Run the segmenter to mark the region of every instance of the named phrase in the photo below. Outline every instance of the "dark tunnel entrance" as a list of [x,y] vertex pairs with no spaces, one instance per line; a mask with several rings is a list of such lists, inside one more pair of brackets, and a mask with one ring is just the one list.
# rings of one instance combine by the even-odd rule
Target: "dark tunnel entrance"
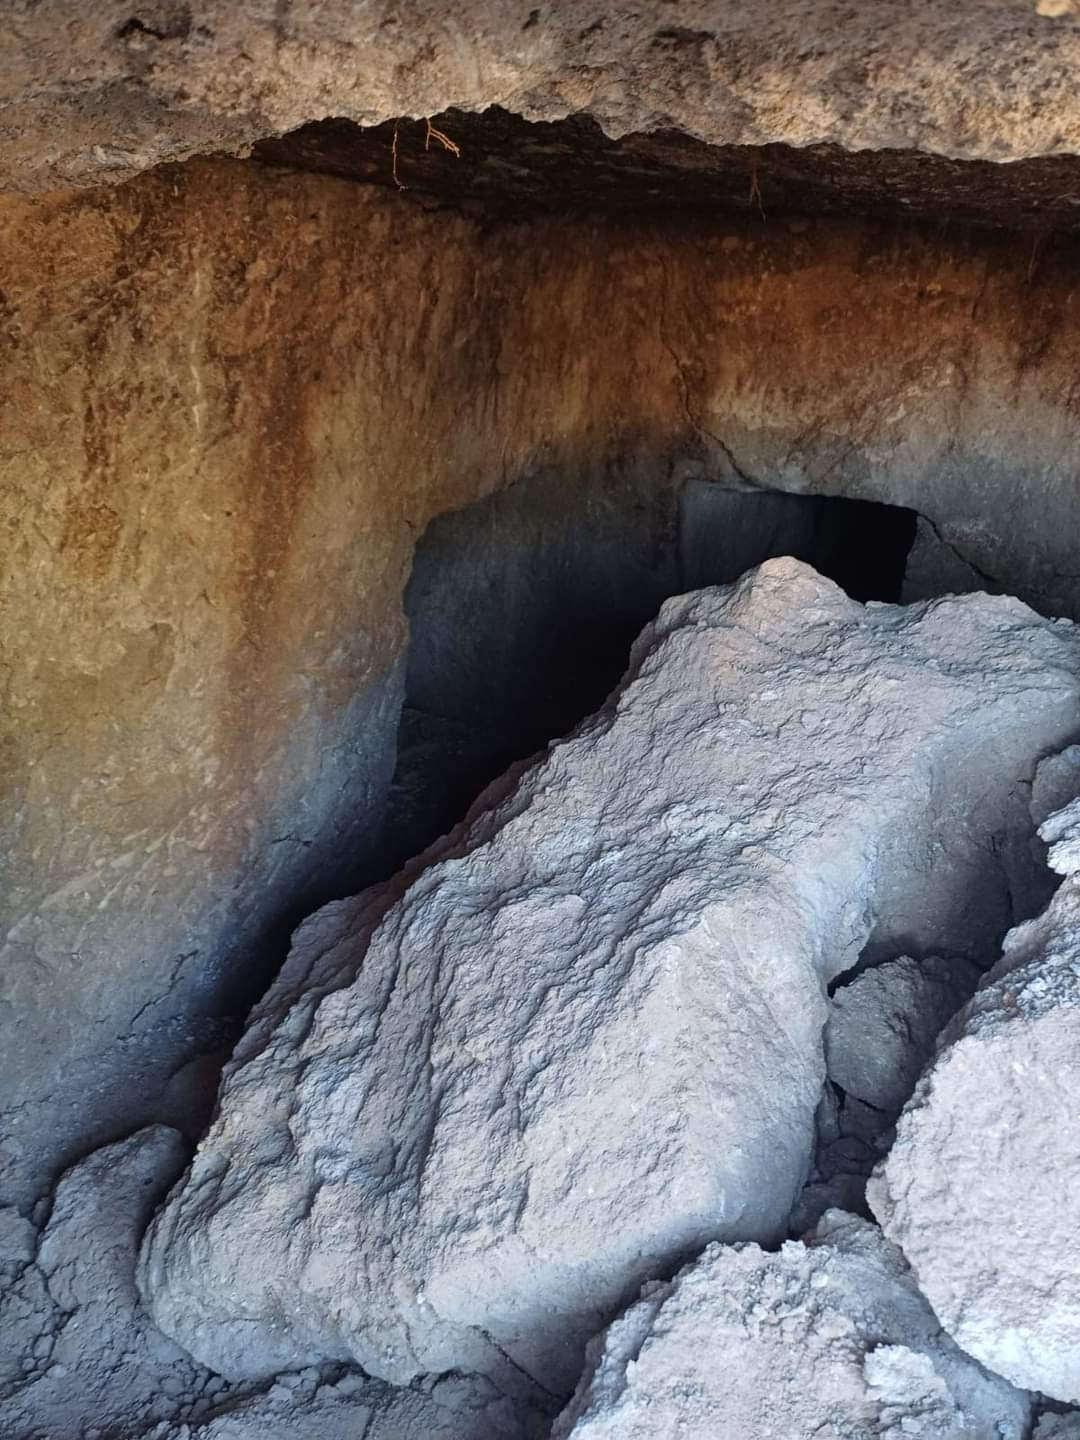
[[666,598],[691,589],[730,582],[766,558],[790,554],[815,566],[857,599],[898,602],[918,519],[912,510],[868,501],[755,490],[733,490],[699,479],[660,496],[622,474],[568,495],[565,477],[540,473],[465,509],[436,518],[418,543],[405,602],[411,633],[396,771],[388,804],[382,868],[388,874],[455,824],[481,789],[506,769],[566,733],[600,705],[622,675],[631,643]]

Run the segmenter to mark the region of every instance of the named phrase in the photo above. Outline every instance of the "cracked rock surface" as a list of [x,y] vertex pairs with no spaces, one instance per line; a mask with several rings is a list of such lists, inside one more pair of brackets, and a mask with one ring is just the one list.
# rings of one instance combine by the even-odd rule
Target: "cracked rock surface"
[[[1034,273],[1028,236],[1004,243],[820,221],[797,229],[769,220],[635,226],[565,220],[490,229],[369,186],[218,160],[147,174],[122,187],[1,204],[0,521],[20,557],[5,581],[4,659],[11,669],[0,751],[5,882],[0,900],[0,1202],[25,1208],[76,1157],[142,1124],[178,1118],[155,1101],[176,1065],[227,1042],[221,1030],[270,978],[266,932],[361,886],[384,808],[401,696],[403,579],[434,515],[532,484],[536,462],[544,472],[535,528],[508,527],[506,544],[533,552],[582,513],[602,517],[568,554],[570,591],[584,574],[662,596],[706,577],[660,589],[673,535],[706,539],[698,506],[682,514],[681,494],[755,478],[768,504],[795,503],[766,486],[911,505],[982,571],[1048,614],[1080,614],[1075,545],[1080,434],[1068,406],[1080,364],[1071,251],[1041,244]],[[268,442],[289,464],[267,466]]]
[[188,1152],[178,1132],[156,1125],[94,1153],[68,1171],[57,1184],[50,1215],[40,1232],[30,1223],[4,1210],[0,1323],[0,1431],[14,1440],[67,1440],[85,1434],[128,1433],[184,1406],[195,1410],[225,1389],[224,1381],[208,1373],[152,1325],[139,1303],[134,1280],[136,1249],[151,1210],[182,1168]]
[[333,1366],[279,1374],[258,1384],[234,1386],[197,1363],[154,1326],[141,1305],[134,1280],[137,1249],[149,1215],[184,1164],[188,1152],[179,1134],[165,1126],[152,1126],[90,1155],[70,1169],[56,1186],[48,1219],[40,1229],[11,1210],[0,1211],[0,1429],[5,1440],[256,1440],[358,1440],[529,1440],[543,1432],[545,1417],[504,1397],[485,1381],[446,1377],[401,1390]]
[[1001,961],[943,1037],[936,1060],[919,1084],[900,1121],[895,1146],[868,1186],[869,1202],[888,1236],[901,1246],[943,1325],[963,1348],[1014,1383],[1071,1403],[1080,1399],[1080,1117],[1075,1102],[1080,1073],[1080,809],[1075,802],[1044,820],[1039,833],[1050,845],[1049,863],[1067,877],[1043,914],[1007,935]]
[[279,986],[262,1005],[223,1080],[219,1113],[188,1174],[149,1228],[138,1283],[159,1325],[201,1361],[234,1378],[338,1359],[395,1382],[453,1369],[566,1396],[577,1379],[585,1342],[641,1284],[712,1240],[777,1240],[807,1168],[821,1083],[825,983],[852,965],[870,934],[913,933],[925,944],[988,945],[1007,922],[1009,884],[1022,884],[1027,820],[1020,783],[1041,750],[1061,748],[1075,727],[1080,649],[1073,626],[1043,621],[1017,601],[965,596],[905,609],[858,605],[803,564],[769,561],[732,586],[673,599],[637,641],[622,688],[575,735],[491,788],[459,829],[388,886],[325,910],[299,932]]
[[841,1208],[865,1214],[865,1183],[892,1141],[894,1124],[934,1047],[936,1037],[977,984],[981,972],[966,960],[929,955],[920,961],[905,955],[862,970],[834,992],[824,1032],[827,1081],[818,1109],[816,1151],[809,1181],[792,1214],[791,1230],[795,1235],[811,1228],[828,1208]]
[[286,1440],[412,1440],[539,1440],[547,1428],[538,1412],[531,1416],[482,1381],[449,1376],[422,1386],[395,1388],[353,1373],[328,1382],[311,1373],[280,1376],[266,1393],[223,1406],[218,1413],[198,1422],[161,1422],[145,1432],[138,1440]]
[[869,1223],[836,1210],[828,1212],[805,1243],[787,1241],[778,1253],[766,1253],[755,1245],[712,1246],[668,1283],[647,1284],[640,1299],[590,1345],[586,1371],[574,1399],[556,1423],[552,1440],[652,1440],[678,1436],[682,1440],[777,1440],[816,1436],[861,1440],[915,1436],[938,1440],[1022,1440],[1030,1420],[1031,1400],[963,1354],[942,1332],[898,1251]]

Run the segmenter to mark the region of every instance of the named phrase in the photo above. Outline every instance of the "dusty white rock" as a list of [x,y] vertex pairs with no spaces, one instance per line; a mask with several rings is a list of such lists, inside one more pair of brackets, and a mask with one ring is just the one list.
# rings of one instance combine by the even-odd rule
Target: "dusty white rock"
[[277,1375],[268,1387],[231,1387],[198,1365],[152,1325],[142,1308],[133,1280],[137,1247],[152,1208],[182,1167],[188,1153],[179,1133],[156,1125],[89,1155],[60,1178],[42,1231],[8,1210],[0,1216],[0,1432],[6,1440],[63,1440],[120,1435],[149,1440],[378,1440],[528,1440],[543,1433],[551,1418],[502,1396],[487,1380],[449,1377],[402,1390],[354,1373],[324,1373],[317,1369]]
[[899,1123],[894,1148],[867,1188],[870,1204],[890,1237],[903,1248],[943,1325],[968,1352],[1015,1383],[1065,1401],[1080,1401],[1080,1111],[1074,1101],[1080,1087],[1080,878],[1073,873],[1080,855],[1080,807],[1072,805],[1046,820],[1039,833],[1051,844],[1051,861],[1069,874],[1044,914],[1008,934],[1001,961],[946,1033],[934,1064],[920,1082]]
[[898,1251],[869,1222],[831,1210],[806,1242],[788,1242],[775,1254],[753,1245],[712,1246],[668,1283],[646,1285],[641,1298],[590,1345],[586,1370],[575,1397],[554,1426],[553,1440],[675,1440],[793,1440],[816,1435],[856,1440],[909,1436],[955,1440],[1021,1440],[1030,1420],[1030,1400],[965,1356],[942,1332]]
[[977,986],[979,971],[968,962],[932,956],[920,961],[904,956],[864,971],[835,991],[825,1031],[826,1062],[829,1078],[850,1095],[879,1110],[896,1114],[908,1099],[942,1029]]
[[1080,871],[1080,797],[1049,816],[1039,828],[1039,835],[1048,845],[1048,862],[1052,869],[1065,876],[1070,876]]
[[644,1280],[711,1240],[777,1239],[806,1174],[821,1083],[825,982],[852,965],[868,937],[902,933],[921,945],[986,947],[1007,922],[1009,877],[988,855],[1024,863],[1030,823],[1019,781],[1040,751],[1062,746],[1075,728],[1080,648],[1073,626],[1046,623],[1016,601],[976,596],[908,608],[858,605],[807,567],[789,560],[766,563],[735,585],[672,600],[637,642],[624,686],[577,735],[491,789],[467,822],[394,885],[329,910],[301,930],[280,986],[258,1013],[224,1078],[219,1113],[187,1177],[154,1222],[143,1250],[139,1282],[160,1326],[206,1363],[233,1377],[342,1358],[393,1382],[451,1369],[537,1383],[565,1396],[577,1378],[585,1341]]

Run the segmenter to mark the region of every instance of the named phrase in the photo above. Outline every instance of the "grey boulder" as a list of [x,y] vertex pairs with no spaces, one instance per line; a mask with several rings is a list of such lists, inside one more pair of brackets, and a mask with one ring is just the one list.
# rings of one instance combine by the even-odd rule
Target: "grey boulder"
[[1032,872],[1024,782],[1040,752],[1062,746],[1076,731],[1080,646],[1074,626],[1045,621],[1015,600],[971,595],[906,608],[858,605],[803,564],[769,561],[734,585],[670,600],[635,644],[623,683],[592,721],[492,787],[461,826],[390,885],[323,911],[299,931],[280,982],[257,1012],[223,1079],[219,1112],[190,1169],[148,1231],[139,1271],[141,1289],[160,1327],[211,1368],[238,1379],[340,1359],[397,1384],[450,1369],[565,1398],[578,1378],[586,1340],[646,1281],[713,1240],[776,1242],[807,1172],[822,1081],[826,983],[853,964],[871,936],[982,954],[996,942]]
[[1071,1411],[1066,1413],[1047,1413],[1041,1416],[1033,1433],[1033,1440],[1080,1440],[1080,1412]]
[[898,1251],[869,1222],[831,1210],[805,1242],[788,1242],[775,1254],[753,1245],[712,1246],[668,1283],[646,1285],[640,1299],[589,1346],[587,1369],[573,1400],[554,1426],[552,1440],[767,1440],[825,1436],[854,1440],[899,1440],[903,1435],[938,1440],[1021,1440],[1030,1422],[1031,1399],[981,1368],[944,1335]]
[[1080,1106],[1080,878],[1080,806],[1072,804],[1047,818],[1039,832],[1050,845],[1050,862],[1068,875],[1045,912],[1007,935],[1001,961],[944,1036],[934,1064],[920,1082],[899,1123],[895,1145],[868,1186],[868,1199],[888,1235],[902,1248],[943,1325],[965,1350],[1015,1383],[1067,1402],[1080,1402]]
[[[182,1170],[188,1153],[180,1133],[165,1126],[151,1126],[92,1153],[71,1167],[57,1183],[46,1223],[39,1232],[27,1220],[13,1224],[11,1211],[0,1211],[0,1431],[6,1438],[79,1436],[87,1432],[127,1435],[179,1408],[181,1401],[194,1408],[222,1385],[154,1327],[139,1301],[134,1276],[138,1246],[152,1210]],[[16,1269],[13,1240],[21,1245]]]

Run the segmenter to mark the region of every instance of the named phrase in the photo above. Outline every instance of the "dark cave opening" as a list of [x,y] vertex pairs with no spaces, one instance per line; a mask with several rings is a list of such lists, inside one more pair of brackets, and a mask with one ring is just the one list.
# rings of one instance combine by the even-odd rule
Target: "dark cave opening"
[[571,730],[600,706],[621,677],[631,644],[666,598],[689,590],[730,582],[764,559],[788,554],[808,562],[860,601],[898,602],[918,517],[909,509],[868,501],[727,488],[699,478],[659,495],[613,475],[568,493],[564,478],[540,472],[466,509],[445,514],[431,523],[417,547],[405,602],[411,633],[396,768],[388,803],[380,870],[388,875],[458,822],[478,793],[503,771]]
[[[758,489],[734,489],[701,477],[657,487],[654,457],[572,482],[560,467],[541,468],[473,505],[438,516],[418,539],[404,601],[410,633],[392,784],[379,809],[379,838],[359,859],[347,854],[288,904],[258,938],[259,961],[235,979],[223,1009],[221,1058],[240,1034],[243,1017],[281,969],[298,925],[321,906],[386,879],[460,821],[479,793],[509,768],[569,732],[602,705],[623,674],[631,644],[667,598],[696,588],[730,583],[764,559],[790,554],[809,563],[859,601],[900,602],[919,519],[914,510],[877,502]],[[207,1121],[214,1086],[192,1108],[195,1133]]]

